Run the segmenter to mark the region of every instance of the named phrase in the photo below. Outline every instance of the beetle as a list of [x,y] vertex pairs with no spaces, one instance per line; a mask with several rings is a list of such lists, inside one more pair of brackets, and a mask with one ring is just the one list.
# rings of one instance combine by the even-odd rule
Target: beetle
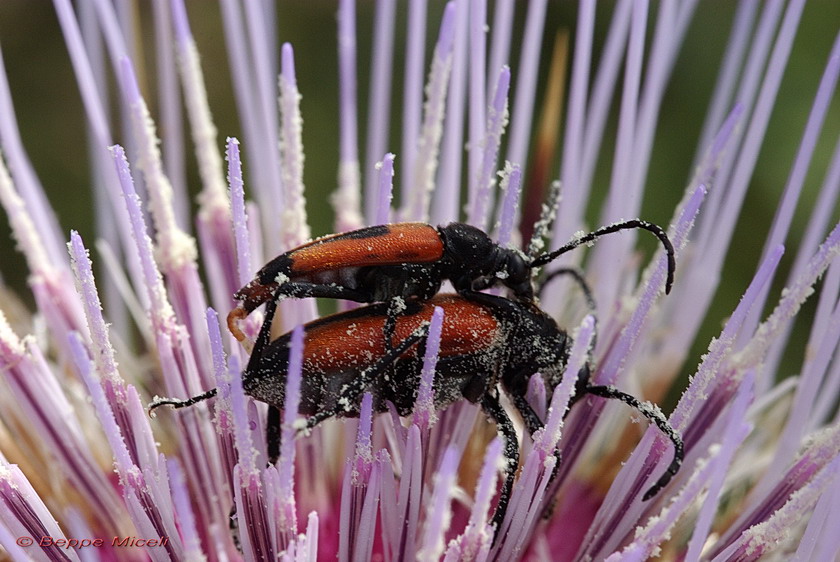
[[[412,300],[397,317],[390,347],[381,336],[391,313],[384,302],[321,318],[305,325],[304,348],[299,413],[307,417],[306,430],[331,417],[358,417],[363,392],[371,392],[374,412],[386,411],[390,402],[402,416],[412,413],[418,390],[428,324],[435,306],[443,308],[444,316],[437,367],[433,385],[435,408],[442,409],[462,398],[479,405],[505,438],[506,475],[494,519],[498,523],[503,519],[518,464],[518,440],[514,426],[499,400],[501,388],[521,415],[530,434],[544,425],[526,399],[529,378],[538,371],[543,376],[549,393],[562,381],[573,339],[534,304],[481,293],[469,299],[459,295],[438,295],[427,301]],[[291,332],[269,342],[269,331],[278,303],[269,299],[264,322],[248,364],[241,377],[245,394],[270,405],[267,430],[269,461],[275,462],[279,454],[280,410],[283,406]],[[592,385],[589,366],[582,368],[576,380],[576,399],[588,394],[622,401],[640,411],[668,436],[674,446],[674,457],[666,471],[643,497],[649,500],[672,479],[683,459],[683,440],[657,409],[644,407],[638,399],[611,386]],[[162,405],[184,408],[215,396],[214,389],[185,400],[159,399],[149,405],[150,411]]]
[[[657,225],[637,219],[605,226],[587,234],[575,237],[557,250],[532,257],[516,249],[500,246],[479,228],[457,222],[437,227],[423,223],[399,223],[375,226],[319,238],[277,256],[260,269],[254,278],[233,295],[239,302],[227,317],[229,330],[240,342],[245,337],[236,323],[271,298],[283,296],[300,298],[311,297],[344,299],[361,303],[396,302],[394,298],[427,300],[438,292],[444,280],[450,280],[458,293],[469,296],[499,283],[509,288],[515,300],[534,301],[532,278],[534,269],[545,265],[574,248],[591,242],[603,235],[629,229],[643,229],[652,232],[664,246],[668,260],[666,293],[670,291],[675,270],[674,249],[664,230]],[[388,334],[393,328],[389,325],[385,329]],[[392,304],[394,311],[402,305]]]

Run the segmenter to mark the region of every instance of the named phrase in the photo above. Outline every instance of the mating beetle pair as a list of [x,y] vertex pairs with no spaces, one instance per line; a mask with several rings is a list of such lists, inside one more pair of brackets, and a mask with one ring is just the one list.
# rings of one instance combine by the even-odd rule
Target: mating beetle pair
[[[270,405],[267,432],[269,458],[274,461],[279,453],[280,414],[283,404],[289,349],[289,333],[270,343],[269,336],[278,296],[342,298],[359,302],[385,302],[316,320],[306,325],[300,413],[309,417],[307,428],[331,417],[355,417],[364,391],[373,394],[375,411],[384,411],[390,401],[402,416],[412,412],[416,397],[429,318],[436,304],[444,309],[444,324],[435,379],[435,406],[441,409],[462,398],[480,405],[505,437],[508,467],[494,520],[502,521],[518,465],[518,443],[514,426],[498,399],[499,383],[523,418],[531,434],[543,425],[525,398],[529,377],[540,371],[550,392],[559,384],[568,359],[572,339],[535,305],[531,272],[568,251],[608,233],[631,228],[642,228],[653,232],[664,244],[669,263],[666,291],[670,288],[674,270],[673,247],[661,227],[637,220],[608,226],[577,238],[556,251],[532,258],[494,243],[483,231],[460,223],[438,228],[416,222],[378,226],[319,239],[274,258],[234,297],[242,302],[227,318],[231,331],[241,339],[236,323],[262,304],[267,302],[266,317],[242,380],[245,393]],[[577,375],[577,399],[586,394],[621,400],[650,418],[674,443],[674,458],[667,470],[643,498],[649,499],[670,481],[682,461],[682,441],[662,415],[642,406],[637,399],[612,387],[591,385],[588,366]],[[215,389],[186,400],[157,400],[150,408],[166,405],[183,408],[216,395]],[[499,282],[507,286],[513,294],[512,300],[478,292]],[[433,296],[447,278],[461,295]],[[397,313],[393,301],[408,297],[405,310]]]

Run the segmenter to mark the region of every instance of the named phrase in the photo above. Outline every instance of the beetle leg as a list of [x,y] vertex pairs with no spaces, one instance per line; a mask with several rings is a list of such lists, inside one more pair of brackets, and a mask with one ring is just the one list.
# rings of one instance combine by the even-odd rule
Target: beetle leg
[[371,382],[382,374],[402,355],[428,335],[429,323],[425,322],[392,350],[388,352],[373,365],[359,374],[340,390],[340,395],[342,399],[338,405],[327,410],[323,410],[308,418],[305,427],[299,431],[309,431],[320,423],[330,418],[339,416],[345,413],[352,404],[357,404],[362,393],[370,386]]
[[459,291],[460,296],[477,303],[485,305],[495,311],[502,311],[511,318],[518,318],[520,314],[521,304],[509,299],[487,293],[484,293],[471,290]]
[[277,307],[277,302],[275,298],[270,298],[266,305],[264,320],[251,353],[247,367],[248,372],[256,372],[259,366],[259,362],[262,357],[263,351],[270,342],[270,336],[271,328]]
[[241,553],[243,552],[239,530],[239,524],[236,504],[234,503],[229,512],[228,519],[228,525],[232,540],[237,551]]
[[514,405],[522,417],[529,434],[532,436],[538,430],[544,427],[544,423],[533,409],[524,395],[518,394],[508,394],[510,397]]
[[[514,405],[520,413],[531,436],[539,429],[544,428],[544,424],[528,402],[525,396],[520,394],[509,394]],[[556,461],[548,482],[552,482],[557,475],[559,470],[561,459],[561,452],[556,446],[551,453],[556,458]],[[543,513],[542,517],[546,519],[550,518],[556,501],[556,497],[551,499]]]
[[275,298],[282,296],[287,296],[297,298],[323,298],[340,299],[363,303],[371,302],[373,300],[371,295],[361,291],[350,289],[337,285],[325,285],[316,283],[300,282],[287,282],[279,286],[275,294]]
[[393,336],[395,335],[397,318],[403,303],[402,299],[395,297],[390,300],[386,314],[386,320],[384,326],[385,349],[388,353],[393,350]]
[[497,397],[488,393],[482,398],[481,405],[485,413],[497,426],[505,441],[504,453],[507,463],[505,474],[505,480],[502,487],[493,520],[497,533],[494,542],[499,538],[498,532],[504,519],[510,498],[519,461],[519,444],[514,426],[504,409],[499,402]]
[[600,386],[595,385],[586,387],[585,392],[603,398],[619,400],[637,410],[652,422],[670,439],[674,446],[674,457],[665,472],[643,496],[643,501],[649,500],[668,484],[679,469],[684,457],[684,445],[681,437],[664,416],[659,409],[648,403],[644,403],[635,397],[619,390],[612,386]]
[[[251,355],[247,369],[251,372],[255,372],[258,367],[257,363],[260,359],[265,347],[269,343],[271,327],[276,311],[277,306],[277,302],[275,298],[271,298],[266,306],[265,316],[264,321]],[[280,410],[273,406],[269,405],[266,430],[267,448],[268,459],[271,464],[275,464],[279,456],[280,446]]]
[[267,418],[266,435],[268,460],[270,464],[276,464],[280,454],[281,424],[281,417],[279,408],[269,405]]
[[[280,295],[278,290],[273,290],[273,292],[267,299],[263,296],[256,300],[244,300],[238,303],[236,307],[228,313],[227,320],[228,329],[237,340],[241,342],[244,341],[246,336],[239,326],[239,323],[245,319],[254,310],[264,302],[266,302],[265,320],[262,326],[271,325],[271,320],[273,317],[277,299]],[[259,337],[262,335],[262,330]],[[252,357],[254,356],[252,351]]]
[[[272,289],[273,293],[268,300],[274,301],[281,297],[304,298],[321,298],[340,299],[363,303],[368,303],[374,301],[372,294],[339,286],[304,282],[287,282]],[[228,329],[239,342],[245,340],[245,335],[237,324],[245,319],[252,311],[262,303],[262,298],[253,302],[243,301],[230,311],[227,318]]]

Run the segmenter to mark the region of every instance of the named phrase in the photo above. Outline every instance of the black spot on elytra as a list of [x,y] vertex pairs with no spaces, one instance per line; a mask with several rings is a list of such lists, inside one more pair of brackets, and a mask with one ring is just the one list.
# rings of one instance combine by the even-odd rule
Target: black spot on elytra
[[378,225],[344,233],[329,240],[330,242],[338,240],[353,240],[374,238],[384,236],[390,233],[391,227],[387,225]]

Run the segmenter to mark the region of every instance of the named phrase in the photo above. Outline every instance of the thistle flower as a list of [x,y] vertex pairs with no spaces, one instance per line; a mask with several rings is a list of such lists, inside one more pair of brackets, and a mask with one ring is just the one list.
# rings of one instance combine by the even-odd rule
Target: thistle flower
[[[745,204],[771,119],[780,118],[776,100],[800,26],[804,1],[738,5],[705,122],[698,132],[695,160],[669,222],[679,270],[673,293],[664,299],[665,257],[637,251],[633,232],[613,235],[562,259],[583,269],[598,306],[594,318],[572,284],[546,285],[539,304],[574,336],[564,381],[550,394],[539,374],[530,379],[528,399],[546,425],[532,436],[522,433],[522,461],[505,519],[491,520],[504,467],[502,440],[469,402],[435,411],[433,390],[441,319],[437,314],[428,333],[422,380],[413,416],[374,415],[370,394],[362,398],[359,420],[332,420],[298,438],[303,333],[299,325],[318,316],[313,302],[284,300],[276,329],[292,332],[279,462],[269,466],[265,442],[266,408],[244,395],[240,375],[249,352],[221,328],[219,317],[233,307],[232,295],[266,259],[310,238],[306,210],[321,202],[304,185],[303,109],[298,73],[322,74],[289,44],[279,47],[275,24],[284,20],[270,2],[219,3],[242,136],[225,144],[226,170],[188,14],[181,0],[157,1],[140,19],[154,23],[154,45],[134,37],[133,17],[119,2],[53,2],[84,106],[96,207],[96,253],[75,229],[65,237],[28,156],[40,148],[21,140],[5,70],[0,66],[0,198],[27,269],[34,314],[4,285],[0,301],[0,545],[13,560],[315,560],[411,560],[640,560],[655,556],[683,560],[833,559],[839,550],[840,454],[838,338],[840,226],[832,225],[840,181],[840,149],[821,161],[815,154],[836,111],[840,35],[824,58],[824,73],[797,84],[810,112],[788,132],[800,140],[785,183],[766,237]],[[603,47],[595,46],[595,3],[578,5],[566,88],[564,34],[553,55],[541,55],[548,3],[452,1],[440,13],[417,1],[408,5],[402,100],[394,94],[396,6],[384,0],[375,6],[365,141],[360,141],[356,6],[341,0],[338,8],[339,118],[331,133],[340,140],[334,193],[335,231],[395,220],[466,221],[490,232],[501,244],[520,245],[534,228],[554,248],[588,227],[599,158],[610,155],[608,186],[596,225],[641,215],[659,126],[684,41],[692,28],[696,2],[661,3],[654,13],[643,0],[617,1]],[[641,497],[669,461],[671,446],[656,429],[627,424],[625,408],[590,396],[578,401],[566,418],[577,372],[589,361],[595,380],[661,403],[672,388],[679,398],[668,419],[686,442],[683,468],[666,488],[647,502]],[[745,222],[763,249],[751,281],[741,286],[722,269],[737,227]],[[155,394],[185,398],[217,387],[216,399],[149,419],[145,407]],[[193,223],[186,188],[182,107],[187,118],[201,189]],[[810,217],[785,280],[777,274],[796,210]],[[137,43],[156,50],[157,95],[144,86]],[[704,322],[728,318],[699,361],[690,351]],[[719,286],[744,295],[732,312],[712,308]],[[252,341],[263,319],[255,312],[241,326]],[[817,287],[812,320],[793,323]],[[524,18],[520,49],[510,49],[517,16]],[[391,113],[401,113],[399,140],[389,138]],[[541,59],[550,74],[545,94],[538,95]],[[614,143],[606,132],[613,105],[617,108]],[[792,343],[795,330],[807,335],[804,354]],[[563,111],[562,152],[553,149]],[[112,108],[105,94],[110,81],[117,86]],[[817,195],[812,206],[801,196],[807,189]]]

